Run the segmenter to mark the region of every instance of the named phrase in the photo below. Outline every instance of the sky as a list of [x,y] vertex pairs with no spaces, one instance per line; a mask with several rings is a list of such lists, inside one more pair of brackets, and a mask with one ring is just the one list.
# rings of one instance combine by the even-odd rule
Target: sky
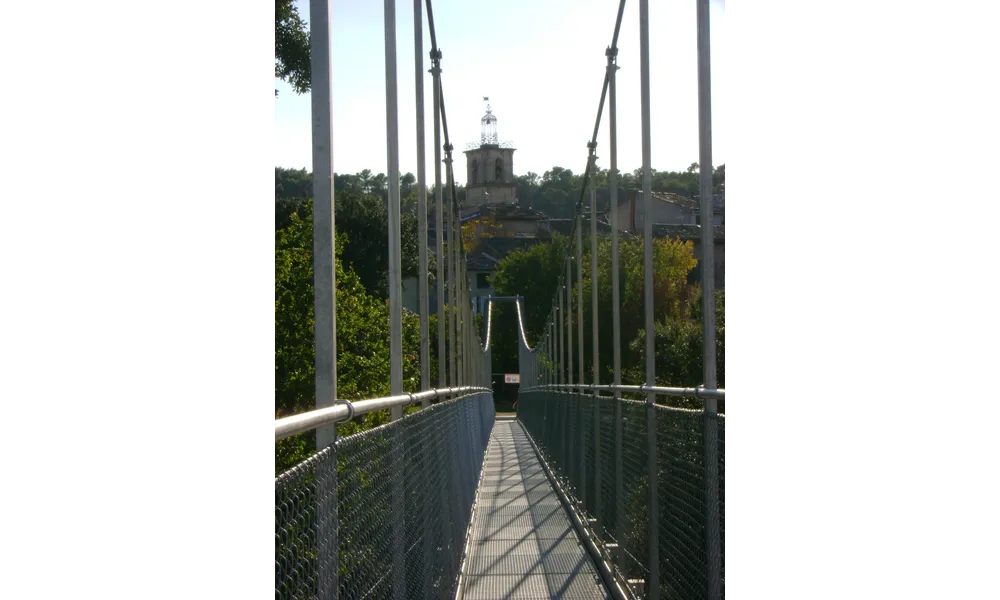
[[[514,143],[514,175],[532,171],[540,175],[557,165],[581,173],[586,166],[587,146],[594,127],[606,65],[605,49],[612,39],[618,0],[504,0],[434,0],[435,31],[442,54],[442,80],[450,133],[455,149],[455,182],[464,183],[466,143],[479,142],[485,95],[491,102],[500,140]],[[332,21],[334,168],[337,173],[387,172],[383,3],[332,0]],[[683,170],[698,160],[697,73],[695,1],[650,2],[651,167],[657,170]],[[627,1],[619,41],[617,85],[618,165],[622,172],[642,167],[639,57],[639,3]],[[400,173],[416,172],[416,130],[413,2],[396,3],[398,114]],[[275,79],[275,166],[311,169],[310,94],[298,95],[285,83]],[[724,0],[711,2],[713,164],[724,164],[726,148]],[[426,151],[428,184],[433,183],[433,120],[429,52],[431,48],[425,13],[423,30]],[[608,168],[607,105],[598,137],[598,168]],[[298,0],[300,14],[308,21],[308,1]]]

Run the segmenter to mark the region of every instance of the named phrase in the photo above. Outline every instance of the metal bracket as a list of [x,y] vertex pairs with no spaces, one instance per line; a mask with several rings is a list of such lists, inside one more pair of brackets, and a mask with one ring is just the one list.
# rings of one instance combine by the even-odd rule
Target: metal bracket
[[335,424],[350,422],[355,416],[355,409],[353,404],[351,401],[344,399],[338,399],[334,401],[334,405],[341,404],[341,403],[346,405],[348,409],[348,417],[341,421],[339,421]]
[[612,563],[617,564],[621,564],[622,555],[622,551],[621,546],[617,543],[610,542],[603,545],[608,557]]

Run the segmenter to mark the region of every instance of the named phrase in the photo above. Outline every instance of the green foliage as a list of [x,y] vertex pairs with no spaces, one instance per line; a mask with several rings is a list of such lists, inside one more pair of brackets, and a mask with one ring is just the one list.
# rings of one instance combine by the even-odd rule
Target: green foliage
[[[551,300],[556,294],[559,275],[563,272],[567,238],[556,234],[550,243],[537,244],[528,248],[515,250],[504,259],[492,279],[497,295],[520,295],[524,297],[525,325],[531,344],[536,339],[547,321],[551,307]],[[493,351],[493,372],[518,372],[516,309],[512,303],[499,303],[494,306],[492,337]]]
[[[654,239],[653,252],[653,270],[654,320],[659,321],[689,321],[692,316],[692,309],[698,293],[697,288],[688,283],[688,275],[698,262],[693,256],[693,243],[666,239]],[[619,291],[621,336],[623,345],[621,361],[623,366],[634,364],[644,365],[643,355],[634,353],[627,345],[637,331],[645,329],[644,244],[639,236],[620,238],[619,245],[620,286]],[[601,358],[601,381],[610,382],[613,377],[613,310],[611,282],[612,266],[610,237],[601,237],[598,242],[598,299],[599,351]],[[592,378],[592,301],[589,242],[585,240],[583,297],[584,301],[585,361],[588,379]],[[640,383],[643,381],[629,381],[627,370],[623,374],[623,383]]]
[[[582,187],[582,174],[574,174],[571,170],[556,166],[540,176],[532,172],[517,177],[515,183],[517,197],[522,205],[544,213],[553,218],[571,218],[574,214]],[[700,183],[697,163],[692,163],[685,172],[662,171],[652,170],[651,184],[653,192],[670,192],[693,198],[700,194]],[[595,175],[598,207],[602,210],[607,209],[610,202],[610,191],[607,169],[597,170]],[[619,201],[626,199],[625,192],[641,188],[641,168],[631,172],[621,172],[618,177]],[[715,193],[724,192],[725,168],[724,163],[713,171],[713,189]]]
[[[388,266],[389,262],[388,243],[388,216],[387,203],[379,198],[354,194],[346,191],[337,193],[335,200],[335,224],[337,236],[346,235],[349,241],[345,244],[342,258],[357,274],[368,293],[381,298],[388,298]],[[417,276],[419,270],[417,236],[417,221],[415,215],[402,212],[400,223],[402,277]]]
[[291,84],[295,91],[300,94],[309,90],[311,85],[310,58],[310,35],[292,0],[275,0],[275,77]]
[[[275,232],[275,413],[277,418],[310,410],[315,407],[314,324],[311,202],[305,201],[300,212],[289,215],[289,226]],[[358,275],[350,268],[345,269],[338,255],[335,261],[337,290],[337,342],[338,398],[361,399],[388,395],[390,391],[389,364],[389,314],[387,302],[373,296],[366,291]],[[419,320],[417,315],[403,311],[403,349],[404,389],[411,392],[419,389]],[[314,437],[302,435],[276,443],[276,470],[281,471],[312,453]],[[388,412],[367,414],[356,422],[339,426],[338,431],[344,435],[388,421]],[[351,243],[346,235],[337,235],[337,255]]]
[[[356,273],[367,293],[383,299],[388,298],[388,219],[387,196],[381,197],[369,194],[365,189],[384,194],[384,189],[377,188],[377,182],[386,177],[381,174],[374,176],[366,170],[356,175],[335,175],[335,224],[338,243],[342,237],[348,240],[342,244],[340,255],[347,267]],[[290,227],[293,212],[301,219],[311,218],[304,209],[312,191],[311,173],[304,169],[296,170],[277,167],[275,171],[275,190],[276,204],[275,225],[277,230]],[[414,213],[402,212],[400,221],[401,239],[401,261],[404,278],[418,275],[417,219]]]
[[[703,384],[703,347],[700,296],[696,304],[698,310],[693,310],[694,320],[659,320],[654,325],[654,346],[657,384],[666,386],[693,387]],[[724,291],[720,290],[715,293],[716,311],[716,347],[717,383],[719,388],[725,388],[725,314]],[[645,329],[640,329],[629,345],[631,354],[638,357],[637,362],[625,366],[623,376],[629,383],[643,383],[645,379]],[[698,409],[702,404],[698,399],[682,403]]]
[[[658,341],[662,331],[662,352],[657,350],[657,373],[661,383],[673,385],[695,385],[700,383],[700,325],[696,322],[699,287],[688,283],[688,275],[698,262],[692,255],[692,243],[677,240],[655,239],[653,248],[654,302]],[[547,320],[560,275],[563,271],[567,239],[558,235],[551,244],[540,244],[511,253],[502,262],[494,277],[495,288],[500,295],[524,295],[526,308],[525,325],[530,344],[540,337]],[[644,345],[635,340],[644,333],[644,251],[642,239],[638,237],[622,237],[619,243],[620,286],[619,291],[622,348],[623,382],[639,384],[644,381]],[[602,236],[598,241],[598,340],[602,383],[612,381],[613,365],[611,262],[611,239]],[[506,372],[517,369],[516,313],[513,306],[503,305],[495,308],[493,365]],[[585,238],[583,260],[584,367],[588,381],[592,378],[592,306],[589,240]],[[577,295],[574,291],[571,307],[573,318],[573,337],[577,336]],[[720,331],[724,336],[724,315],[719,319]],[[577,343],[574,339],[573,358],[577,364]],[[697,347],[691,345],[696,339]]]

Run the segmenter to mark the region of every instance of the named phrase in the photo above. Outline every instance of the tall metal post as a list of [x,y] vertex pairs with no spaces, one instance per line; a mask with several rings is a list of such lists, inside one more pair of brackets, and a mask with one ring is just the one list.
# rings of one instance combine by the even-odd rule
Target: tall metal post
[[[591,270],[592,332],[592,383],[597,386],[600,380],[599,371],[599,337],[598,314],[598,246],[597,223],[597,197],[595,168],[592,167],[590,181],[590,236]],[[593,155],[592,163],[596,161],[597,155]]]
[[[388,205],[389,285],[390,329],[390,375],[391,395],[402,394],[402,331],[401,320],[402,310],[400,233],[400,211],[398,127],[395,12],[395,0],[385,0],[384,7],[385,25],[386,105],[387,140]],[[393,407],[391,411],[391,420],[402,418],[402,407]]]
[[[648,0],[640,0],[640,66],[641,88],[642,154],[642,178],[644,209],[644,261],[646,385],[653,387],[655,383],[653,280],[651,166],[649,60],[649,11]],[[658,600],[660,596],[659,559],[659,507],[656,428],[655,394],[649,391],[646,398],[649,496],[650,525],[649,530],[649,592],[651,600]]]
[[[558,289],[559,304],[557,329],[560,340],[558,352],[560,364],[559,369],[559,375],[562,384],[570,384],[567,354],[567,333],[569,329],[566,320],[569,311],[565,306],[566,294],[566,274],[568,270],[568,261]],[[554,393],[553,398],[559,398],[560,412],[561,434],[560,438],[561,442],[561,467],[564,477],[568,470],[568,451],[569,445],[567,433],[567,425],[569,414],[567,409],[568,405],[565,401],[566,396]]]
[[[616,72],[618,68],[616,63],[617,47],[609,47],[606,53],[608,60],[609,101],[610,161],[609,175],[610,203],[611,249],[612,330],[613,344],[613,382],[615,386],[621,385],[620,277],[619,256],[617,165],[616,81]],[[615,504],[615,537],[621,544],[624,534],[624,508],[621,393],[615,390],[614,424]]]
[[466,385],[465,366],[467,350],[464,306],[465,288],[463,279],[462,262],[460,214],[460,208],[456,213],[456,231],[455,235],[456,243],[456,314],[458,349],[456,356],[457,382],[461,386]]
[[[271,329],[271,433],[274,433],[275,421],[278,417],[278,404],[275,354],[277,350],[275,342],[274,319],[274,248],[275,220],[277,216],[278,199],[275,191],[274,155],[272,151],[271,156]],[[273,590],[278,583],[275,563],[278,559],[278,538],[277,524],[274,519],[275,509],[278,499],[274,476],[274,460],[277,456],[278,450],[278,443],[272,435],[271,440],[271,589]],[[274,86],[274,0],[271,4],[271,81]],[[274,125],[274,97],[278,91],[271,87],[271,124]]]
[[[576,268],[577,286],[576,290],[577,302],[576,312],[577,316],[578,362],[579,366],[578,383],[582,387],[585,383],[584,337],[583,304],[583,277],[582,242],[583,214],[578,214],[576,232]],[[579,439],[578,443],[579,461],[579,480],[580,484],[579,497],[582,504],[586,507],[586,468],[585,431],[586,431],[582,401],[584,392],[580,389],[575,402],[578,415],[578,423]]]
[[437,304],[436,302],[438,349],[438,387],[449,387],[446,372],[446,322],[445,301],[446,264],[444,252],[444,232],[443,201],[441,167],[441,136],[440,67],[441,51],[432,49],[430,56],[432,60],[434,129],[435,219],[436,250],[435,255]]
[[573,285],[572,260],[568,256],[566,264],[566,280],[568,284],[566,287],[566,304],[567,308],[566,312],[567,334],[567,346],[568,384],[572,385],[575,383],[573,361],[574,348],[573,343],[572,320],[573,307],[572,296]]
[[466,368],[466,384],[470,386],[473,382],[473,377],[474,373],[472,369],[474,357],[475,327],[475,322],[472,310],[471,291],[468,284],[467,259],[463,251],[462,263],[463,287],[464,308],[462,313],[466,316],[465,325],[468,358]]
[[[427,202],[425,164],[424,89],[422,11],[422,0],[414,0],[414,55],[415,81],[417,153],[418,219],[419,289],[420,339],[421,391],[430,389],[429,313],[428,282],[428,243]],[[421,406],[426,407],[430,405],[430,398],[421,401]]]
[[[590,230],[592,325],[591,331],[592,337],[592,360],[593,364],[592,385],[599,385],[599,338],[598,315],[598,251],[597,228],[596,152],[596,142],[592,142],[591,153],[590,202]],[[593,405],[594,484],[594,501],[595,513],[606,519],[602,506],[601,483],[601,454],[600,403],[599,394],[595,389]]]
[[[465,369],[466,375],[466,384],[471,386],[474,382],[474,374],[473,365],[475,358],[475,349],[474,345],[475,341],[474,320],[471,307],[471,294],[468,287],[463,287],[465,303],[463,307],[463,313],[465,316],[465,336],[467,352],[467,357]],[[464,278],[466,273],[465,262],[464,256],[462,261],[463,265],[462,270]]]
[[[722,193],[722,216],[723,222],[722,229],[722,233],[726,238],[725,248],[726,250],[726,260],[729,261],[729,160],[727,157],[726,162],[726,176],[725,187]],[[729,385],[729,276],[728,273],[722,283],[726,301],[726,350],[723,356],[722,361],[726,371],[726,384]],[[729,402],[726,402],[726,416],[729,417]]]
[[445,149],[445,177],[448,187],[448,294],[451,311],[450,323],[451,327],[449,350],[448,369],[451,373],[451,381],[458,386],[458,272],[458,246],[460,242],[457,235],[458,229],[455,225],[456,213],[458,205],[458,199],[451,184],[453,174],[451,168],[451,152],[453,148],[451,144],[446,144]]
[[451,185],[451,155],[453,147],[449,143],[445,147],[445,169],[449,200],[448,205],[448,271],[449,321],[449,380],[453,385],[457,385],[456,359],[457,349],[456,291],[457,278],[455,273],[456,261],[455,247],[456,243],[454,223],[456,200],[453,196],[453,191]]
[[[419,286],[421,391],[430,390],[429,305],[428,289],[429,281],[428,254],[428,215],[425,168],[424,93],[422,6],[422,0],[414,0],[414,56],[416,107],[418,211],[418,242],[420,267]],[[424,536],[422,547],[423,555],[422,560],[424,565],[432,565],[433,538],[430,534],[431,520],[431,502],[425,502],[422,517]],[[424,568],[423,593],[425,597],[430,596],[432,588],[432,569]],[[422,408],[428,408],[432,402],[429,397],[421,401]]]
[[579,376],[578,381],[581,386],[585,383],[584,335],[583,302],[583,265],[582,242],[583,214],[577,215],[578,225],[576,229],[576,270],[577,286],[576,290],[577,294],[577,325]]
[[[312,43],[310,55],[312,78],[311,107],[312,118],[314,295],[315,333],[315,408],[332,406],[336,397],[336,310],[334,253],[335,225],[333,174],[332,122],[330,42],[331,16],[329,10],[329,0],[310,0],[310,27]],[[316,432],[316,449],[321,449],[331,444],[336,438],[336,426],[319,427]]]
[[458,264],[458,270],[460,285],[460,293],[459,297],[460,305],[459,315],[461,319],[460,324],[461,340],[463,352],[460,356],[461,381],[463,385],[469,385],[469,361],[471,357],[470,343],[470,324],[469,317],[470,295],[467,282],[465,253],[462,240],[461,217],[461,212],[459,212],[458,227],[459,255]]
[[550,359],[551,365],[549,371],[549,384],[555,384],[559,383],[558,372],[558,360],[557,355],[558,343],[556,321],[558,314],[555,307],[555,303],[553,302],[552,316],[549,324],[550,346]]
[[557,293],[559,306],[555,310],[555,328],[557,337],[556,360],[556,368],[557,384],[561,385],[565,383],[564,370],[564,366],[565,362],[564,357],[565,339],[564,328],[564,296],[563,291],[562,278],[560,278],[560,282],[557,288]]
[[467,356],[468,352],[467,345],[467,322],[464,308],[466,295],[463,266],[461,227],[461,213],[459,208],[456,226],[457,256],[456,261],[457,293],[457,309],[456,313],[459,344],[459,351],[457,355],[457,368],[459,385],[467,385],[466,370]]
[[[713,177],[711,119],[710,54],[710,12],[708,0],[697,0],[697,28],[698,71],[700,204],[701,222],[703,311],[704,387],[713,391],[717,387],[714,286]],[[718,600],[721,596],[721,545],[719,499],[717,401],[713,398],[704,400],[704,426],[706,482],[706,519],[708,600]]]
[[[336,345],[335,218],[334,211],[332,109],[332,87],[330,49],[331,14],[328,0],[310,0],[310,65],[312,76],[311,111],[312,124],[313,242],[315,341],[315,408],[332,406],[337,396]],[[336,457],[320,463],[327,467],[318,479],[318,512],[320,519],[317,592],[320,600],[337,599],[339,594],[339,551],[337,499]],[[336,425],[316,429],[316,445],[318,450],[327,447],[336,440]]]
[[[398,154],[398,112],[396,54],[395,0],[384,0],[385,37],[386,105],[387,139],[388,209],[390,342],[390,394],[395,395],[402,394],[402,309],[400,231],[400,200]],[[401,460],[403,455],[402,441],[396,435],[392,445],[391,477],[392,519],[392,590],[394,598],[401,600],[406,597],[405,580],[405,533],[402,513],[405,501]],[[392,407],[389,418],[394,421],[403,418],[403,407]]]
[[552,325],[546,322],[545,327],[545,357],[546,363],[545,368],[542,372],[543,374],[542,383],[549,386],[552,382],[552,369],[548,366],[552,364]]
[[546,349],[546,355],[548,362],[546,366],[544,383],[547,385],[554,383],[552,378],[553,372],[552,368],[554,355],[553,350],[553,329],[551,323],[551,316],[550,318],[550,322],[547,326]]
[[551,310],[549,320],[546,325],[547,343],[546,351],[547,351],[548,364],[546,370],[545,384],[548,385],[555,383],[553,379],[553,368],[552,370],[554,355],[553,349],[554,345],[554,331],[552,327],[552,320],[554,317],[554,310]]

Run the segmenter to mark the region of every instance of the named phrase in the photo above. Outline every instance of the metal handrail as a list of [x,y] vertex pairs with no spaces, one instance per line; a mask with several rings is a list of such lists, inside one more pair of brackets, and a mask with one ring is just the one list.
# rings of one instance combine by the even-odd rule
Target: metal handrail
[[725,389],[710,390],[698,387],[694,388],[666,387],[639,385],[608,385],[548,384],[535,386],[522,390],[522,393],[539,390],[566,390],[570,391],[577,390],[582,392],[589,391],[647,393],[651,392],[657,395],[680,397],[689,397],[705,399],[725,400]]
[[357,416],[384,409],[408,406],[426,399],[442,398],[493,391],[487,388],[471,386],[455,387],[429,390],[421,392],[356,401],[338,400],[334,406],[315,410],[275,420],[275,441],[312,430],[322,426],[336,424]]

